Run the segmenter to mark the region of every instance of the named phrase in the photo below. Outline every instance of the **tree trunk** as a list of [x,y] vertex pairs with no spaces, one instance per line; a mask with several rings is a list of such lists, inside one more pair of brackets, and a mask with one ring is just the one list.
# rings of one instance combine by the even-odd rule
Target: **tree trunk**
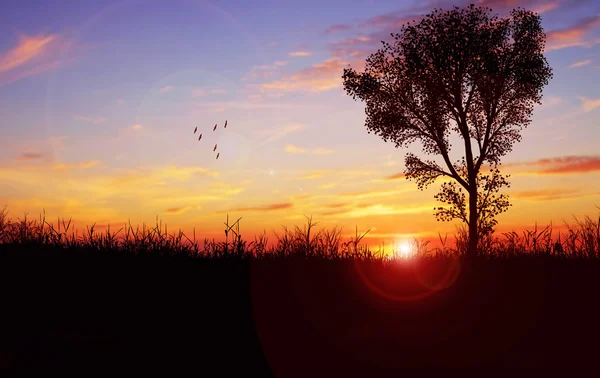
[[469,192],[469,241],[467,253],[467,256],[471,257],[475,257],[478,253],[477,249],[478,241],[478,230],[477,207],[477,189],[475,185],[472,185],[473,189]]

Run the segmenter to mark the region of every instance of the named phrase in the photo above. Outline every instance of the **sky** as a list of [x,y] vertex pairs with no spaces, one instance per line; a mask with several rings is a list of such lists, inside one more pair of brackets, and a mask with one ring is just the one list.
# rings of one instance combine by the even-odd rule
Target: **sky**
[[[460,0],[407,1],[359,0],[248,1],[220,0],[26,1],[0,3],[0,207],[6,205],[10,218],[39,217],[43,210],[54,225],[58,217],[72,220],[79,231],[94,223],[100,231],[109,224],[114,231],[129,221],[134,225],[154,225],[157,217],[173,231],[180,228],[187,234],[195,228],[197,237],[222,238],[225,218],[240,220],[241,237],[250,240],[259,233],[282,232],[282,226],[302,228],[311,214],[318,228],[343,227],[345,237],[371,229],[365,240],[371,245],[388,245],[414,238],[436,240],[438,233],[452,235],[458,222],[437,222],[432,212],[441,180],[423,191],[402,176],[405,152],[420,153],[418,144],[401,150],[365,130],[365,104],[345,94],[342,84],[343,69],[349,65],[362,72],[365,59],[406,22],[438,9],[469,4]],[[478,2],[502,16],[517,6],[538,11],[547,34],[546,57],[555,74],[520,141],[503,161],[502,173],[511,174],[511,188],[506,190],[513,207],[499,217],[498,232],[518,231],[552,223],[555,229],[578,218],[598,216],[600,201],[600,157],[598,153],[600,109],[600,3],[593,0],[486,0]]]

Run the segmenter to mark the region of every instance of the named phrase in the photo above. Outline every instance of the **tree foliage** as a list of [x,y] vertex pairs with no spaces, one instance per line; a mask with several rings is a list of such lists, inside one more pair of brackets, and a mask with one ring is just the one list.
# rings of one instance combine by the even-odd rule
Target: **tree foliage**
[[[392,34],[395,44],[383,42],[383,48],[367,57],[365,72],[358,73],[350,67],[343,71],[344,88],[349,95],[366,103],[366,128],[397,147],[406,147],[416,141],[420,142],[426,155],[434,155],[441,158],[441,164],[431,159],[423,159],[409,152],[405,159],[405,172],[407,179],[414,180],[421,191],[441,176],[452,179],[454,183],[445,184],[437,198],[454,206],[450,211],[439,213],[443,220],[457,217],[469,223],[470,239],[477,239],[477,224],[485,230],[495,223],[490,220],[499,211],[486,208],[505,208],[506,196],[494,197],[495,201],[481,200],[478,191],[495,184],[498,189],[507,184],[497,169],[502,159],[521,138],[520,131],[530,123],[535,104],[541,104],[542,90],[552,76],[552,71],[544,56],[545,36],[539,15],[520,8],[514,9],[506,19],[490,15],[491,9],[471,5],[462,9],[456,7],[449,11],[435,10],[418,22],[411,22],[401,28],[399,34]],[[450,142],[450,135],[458,135],[461,159],[452,163],[450,154],[454,147]],[[480,171],[485,164],[492,168],[492,176],[481,176]],[[463,188],[469,195],[469,200],[460,195]],[[486,219],[483,223],[476,221],[480,215]],[[471,241],[470,247],[476,246],[476,240]]]

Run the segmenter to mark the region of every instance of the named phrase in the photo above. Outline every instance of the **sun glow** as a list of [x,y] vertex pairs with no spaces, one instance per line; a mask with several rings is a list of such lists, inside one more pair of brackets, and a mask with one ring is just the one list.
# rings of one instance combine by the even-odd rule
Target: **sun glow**
[[402,240],[397,243],[395,250],[395,255],[400,258],[409,258],[413,256],[414,254],[414,249],[410,242],[406,241],[407,240]]

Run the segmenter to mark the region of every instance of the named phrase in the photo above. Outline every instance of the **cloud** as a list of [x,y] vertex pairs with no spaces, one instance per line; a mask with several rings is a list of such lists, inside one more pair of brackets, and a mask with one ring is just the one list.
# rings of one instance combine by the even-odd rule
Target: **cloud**
[[590,99],[586,97],[582,96],[579,96],[579,98],[582,102],[582,105],[584,112],[589,112],[594,110],[600,107],[600,98],[596,99]]
[[287,65],[289,63],[286,61],[276,61],[272,64],[258,65],[252,66],[249,72],[245,74],[242,80],[244,81],[254,79],[267,79],[273,77],[280,68]]
[[202,97],[206,96],[210,94],[226,94],[228,90],[222,89],[210,89],[194,88],[191,93],[193,98],[194,97]]
[[304,153],[308,153],[318,155],[332,154],[335,151],[330,149],[321,147],[320,148],[316,148],[312,150],[308,150],[304,148],[291,144],[290,144],[286,146],[285,146],[284,150],[289,153],[297,153],[295,154]]
[[133,124],[131,127],[131,129],[136,130],[141,130],[143,127],[143,125],[138,123],[137,124]]
[[305,153],[307,152],[306,149],[290,144],[286,146],[285,146],[284,150],[289,153]]
[[189,210],[193,208],[190,206],[186,206],[188,207],[181,207],[169,208],[165,210],[165,213],[180,215]]
[[570,199],[581,198],[582,196],[578,194],[579,190],[563,189],[543,189],[539,190],[530,190],[507,193],[512,197],[519,199],[534,201],[551,201],[565,199]]
[[398,173],[385,177],[384,180],[387,181],[402,180],[406,178],[406,176],[404,173],[400,172],[401,173]]
[[570,65],[569,64],[569,68],[576,68],[585,66],[590,64],[593,61],[590,59],[586,60],[580,61],[574,63]]
[[320,215],[326,216],[330,215],[342,216],[345,218],[358,218],[370,216],[393,215],[408,214],[412,214],[432,212],[433,204],[429,205],[403,206],[394,206],[379,204],[364,204],[366,205],[356,206],[351,209],[338,211],[324,212]]
[[166,86],[165,86],[159,89],[160,92],[165,93],[170,91],[174,88],[172,87],[174,86],[168,85]]
[[62,163],[56,164],[51,168],[55,171],[61,171],[61,172],[79,168],[82,169],[86,169],[94,167],[98,165],[99,161],[95,160],[93,161],[87,161],[76,163]]
[[237,212],[258,211],[274,211],[291,208],[294,205],[291,203],[277,203],[275,204],[266,205],[262,206],[246,207],[232,209],[232,210],[218,212],[221,213]]
[[56,39],[57,35],[42,36],[44,35],[35,36],[31,37],[23,35],[19,35],[17,46],[0,55],[0,72],[4,72],[19,67],[43,53],[50,43]]
[[307,127],[301,124],[294,123],[278,128],[262,130],[261,133],[265,136],[261,143],[261,145],[269,144],[286,136],[287,135],[303,130]]
[[600,25],[600,14],[595,16],[579,19],[574,24],[569,27],[549,31],[547,34],[547,43],[546,51],[558,50],[570,47],[590,47],[594,45],[595,41],[586,40],[586,36],[596,27]]
[[307,51],[295,51],[293,52],[289,52],[288,55],[292,57],[304,57],[311,56],[312,54],[311,52]]
[[6,85],[27,77],[35,75],[51,70],[59,68],[69,62],[73,58],[65,59],[60,54],[69,43],[57,34],[28,36],[20,33],[17,38],[16,45],[4,52],[0,52],[0,85]]
[[207,95],[207,92],[205,90],[198,88],[192,90],[192,97],[202,97]]
[[20,153],[18,160],[21,161],[25,161],[42,159],[44,156],[43,154],[39,153],[22,153],[21,155]]
[[96,116],[76,115],[73,115],[73,119],[82,121],[98,125],[103,123],[106,122],[106,117]]
[[397,195],[413,191],[412,189],[405,188],[401,189],[398,189],[367,191],[347,193],[340,194],[341,197],[349,198],[354,199],[371,198],[378,197],[385,197]]
[[564,103],[564,99],[560,97],[554,96],[550,97],[548,97],[543,99],[540,107],[548,108],[551,107]]
[[335,24],[337,25],[333,25],[327,28],[324,33],[327,34],[332,34],[347,31],[352,29],[352,25],[344,24]]
[[347,67],[350,62],[334,57],[300,71],[297,74],[285,77],[281,80],[271,82],[263,83],[261,87],[266,90],[295,91],[322,92],[341,87],[343,68]]
[[[371,171],[351,170],[312,170],[300,176],[299,178],[304,180],[309,179],[315,179],[324,177],[329,176],[333,176],[336,178],[352,178],[371,175],[372,173]],[[337,184],[328,184],[332,187]],[[295,181],[296,177],[293,178]]]
[[539,159],[534,161],[515,163],[503,164],[507,167],[520,167],[533,168],[533,171],[524,172],[536,175],[547,175],[570,174],[586,173],[600,171],[600,156],[565,156],[563,157],[559,157]]

